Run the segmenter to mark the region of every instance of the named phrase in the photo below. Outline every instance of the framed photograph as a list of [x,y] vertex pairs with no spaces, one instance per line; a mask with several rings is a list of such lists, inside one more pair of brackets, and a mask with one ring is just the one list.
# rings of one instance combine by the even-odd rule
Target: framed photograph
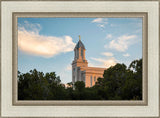
[[0,97],[1,109],[0,113],[2,118],[9,117],[49,117],[53,118],[58,117],[104,117],[109,118],[124,117],[131,118],[136,117],[159,118],[159,109],[160,105],[159,90],[159,20],[159,1],[83,1],[79,0],[73,1],[42,1],[36,0],[32,1],[18,1],[2,0],[1,3],[1,78],[1,93]]

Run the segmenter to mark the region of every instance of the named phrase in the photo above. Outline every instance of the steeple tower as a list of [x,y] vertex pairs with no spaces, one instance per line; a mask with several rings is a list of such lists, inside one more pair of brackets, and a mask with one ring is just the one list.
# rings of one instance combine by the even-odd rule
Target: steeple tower
[[82,67],[88,67],[88,63],[85,57],[85,49],[86,51],[84,44],[82,43],[80,35],[79,36],[79,40],[74,49],[74,59],[72,63],[72,82],[74,83],[76,81],[81,81],[82,77],[81,79],[81,75],[77,74],[81,71],[78,70]]
[[94,86],[97,80],[97,78],[102,77],[103,77],[104,70],[106,70],[106,68],[89,67],[88,68],[88,63],[85,57],[85,52],[86,50],[84,44],[82,43],[80,35],[79,36],[79,40],[74,49],[74,59],[72,63],[72,77],[73,89],[75,86],[74,87],[75,83],[75,82],[79,81],[83,81],[85,83],[85,87],[90,87]]

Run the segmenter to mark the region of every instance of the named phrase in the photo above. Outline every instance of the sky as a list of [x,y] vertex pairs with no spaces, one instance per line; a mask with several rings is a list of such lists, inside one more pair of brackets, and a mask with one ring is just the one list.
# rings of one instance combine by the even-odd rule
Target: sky
[[81,40],[85,46],[86,50],[86,57],[89,66],[94,67],[103,67],[107,68],[113,66],[117,63],[124,63],[127,67],[133,60],[142,58],[142,18],[18,18],[18,70],[23,73],[29,72],[30,70],[37,69],[37,70],[45,73],[48,72],[56,72],[56,76],[60,76],[62,83],[67,83],[72,81],[72,69],[71,64],[74,58],[74,48],[79,39],[79,35],[81,36]]

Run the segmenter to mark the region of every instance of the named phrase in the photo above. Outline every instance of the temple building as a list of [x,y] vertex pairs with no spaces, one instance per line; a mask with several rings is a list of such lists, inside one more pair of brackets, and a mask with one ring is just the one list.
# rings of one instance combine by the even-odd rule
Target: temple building
[[76,81],[84,81],[85,83],[85,87],[91,87],[95,85],[95,83],[99,77],[103,77],[104,70],[106,70],[106,68],[89,67],[88,68],[88,63],[85,57],[85,52],[86,50],[84,45],[81,40],[80,36],[79,35],[79,40],[74,49],[74,59],[72,63],[72,81],[73,85]]

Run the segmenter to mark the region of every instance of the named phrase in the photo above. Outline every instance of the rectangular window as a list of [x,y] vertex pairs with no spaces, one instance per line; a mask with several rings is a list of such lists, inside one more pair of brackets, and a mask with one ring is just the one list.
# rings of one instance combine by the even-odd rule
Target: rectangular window
[[94,80],[96,83],[96,77],[95,75]]
[[92,88],[92,75],[90,78],[90,85]]
[[83,59],[83,49],[81,49],[81,55]]

